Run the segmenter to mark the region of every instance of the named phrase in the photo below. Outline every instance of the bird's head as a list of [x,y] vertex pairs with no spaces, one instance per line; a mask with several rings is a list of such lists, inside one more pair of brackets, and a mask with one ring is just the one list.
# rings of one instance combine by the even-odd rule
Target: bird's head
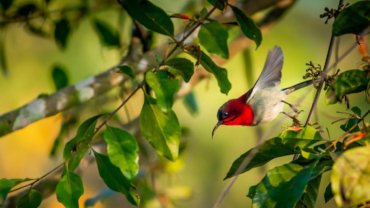
[[253,124],[253,110],[250,105],[246,103],[245,98],[241,97],[241,98],[229,100],[220,107],[217,113],[217,116],[218,122],[214,128],[212,132],[212,138],[217,128],[221,125],[238,125],[249,126]]

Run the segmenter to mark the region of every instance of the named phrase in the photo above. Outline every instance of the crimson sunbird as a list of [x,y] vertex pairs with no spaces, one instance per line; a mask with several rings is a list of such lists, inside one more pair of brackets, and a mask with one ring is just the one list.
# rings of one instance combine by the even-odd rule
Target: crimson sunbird
[[244,94],[238,98],[227,101],[220,107],[217,113],[217,117],[218,121],[212,132],[212,139],[217,128],[221,125],[231,125],[254,126],[264,122],[268,122],[276,118],[283,110],[284,101],[287,97],[287,95],[301,88],[308,86],[312,84],[312,79],[287,88],[281,89],[275,87],[280,84],[281,78],[281,72],[283,64],[283,54],[281,48],[277,46],[275,46],[272,51],[269,51],[264,67],[259,77],[253,87]]

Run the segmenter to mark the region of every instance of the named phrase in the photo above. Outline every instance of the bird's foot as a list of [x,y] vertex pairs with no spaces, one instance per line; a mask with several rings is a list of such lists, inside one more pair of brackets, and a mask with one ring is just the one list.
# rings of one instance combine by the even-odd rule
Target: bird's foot
[[292,119],[293,123],[292,127],[293,126],[301,126],[301,124],[299,120],[298,121],[297,117],[299,114],[299,113],[292,115],[287,114],[289,113],[283,112],[281,113]]
[[296,114],[301,114],[299,113],[303,112],[303,110],[299,110],[296,106],[297,105],[294,105],[283,100],[280,102],[282,102],[289,106]]

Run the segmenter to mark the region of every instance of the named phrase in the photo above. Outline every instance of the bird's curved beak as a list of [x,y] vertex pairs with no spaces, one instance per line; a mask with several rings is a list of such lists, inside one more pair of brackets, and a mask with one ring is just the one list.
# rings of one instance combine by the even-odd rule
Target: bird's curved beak
[[222,123],[222,121],[218,121],[218,122],[215,126],[212,131],[212,139],[213,139],[215,132],[217,129]]

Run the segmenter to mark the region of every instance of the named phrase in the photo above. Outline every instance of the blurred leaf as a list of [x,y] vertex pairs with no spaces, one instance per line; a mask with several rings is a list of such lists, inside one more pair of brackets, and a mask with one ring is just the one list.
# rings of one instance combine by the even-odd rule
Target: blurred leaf
[[75,117],[71,117],[65,118],[67,117],[63,116],[63,120],[61,126],[58,136],[55,138],[54,142],[50,151],[50,155],[51,157],[55,157],[61,148],[64,144],[65,143],[63,143],[67,136],[68,131],[73,128],[77,125],[77,118]]
[[360,92],[366,90],[367,87],[370,83],[370,71],[366,71],[357,69],[352,70],[346,71],[338,75],[338,76],[331,85],[326,93],[327,101],[328,104],[333,104],[342,101],[343,97],[348,94]]
[[238,8],[233,6],[231,6],[237,21],[239,24],[244,35],[255,42],[258,48],[262,41],[262,34],[260,30],[253,20],[248,16],[244,14],[244,12]]
[[52,76],[54,84],[56,90],[59,90],[69,85],[69,83],[68,76],[67,76],[65,68],[59,65],[54,65],[53,69],[52,70]]
[[193,115],[199,112],[197,101],[193,91],[192,91],[188,93],[184,96],[184,98],[183,103],[184,101],[185,106],[192,115],[193,113]]
[[198,35],[199,40],[201,44],[209,53],[216,54],[220,56],[225,59],[229,58],[228,44],[227,46],[228,33],[227,29],[222,25],[215,21],[214,22],[210,22],[202,25]]
[[[343,131],[352,133],[355,132],[360,131],[360,129],[358,125],[358,120],[360,119],[354,118],[350,118],[352,119],[348,119],[347,122],[341,125],[340,126],[340,127]],[[357,127],[354,127],[355,126]]]
[[165,113],[161,109],[157,104],[156,100],[146,95],[145,100],[140,116],[140,128],[143,135],[160,155],[163,156],[172,161],[176,160],[178,156],[180,142],[181,132],[181,128],[178,120],[175,113],[169,108]]
[[370,25],[370,13],[369,15],[370,7],[370,2],[368,1],[359,1],[354,3],[340,12],[338,16],[336,18],[333,24],[333,29],[332,31],[333,35],[338,36],[350,33],[359,34]]
[[17,201],[17,208],[38,208],[42,201],[42,197],[41,193],[37,190],[35,189],[31,189],[23,196]]
[[325,203],[326,203],[334,197],[331,186],[331,183],[329,183],[326,188],[324,194]]
[[361,117],[361,109],[359,107],[355,106],[351,108],[351,111],[358,116]]
[[229,0],[207,0],[207,1],[218,9],[220,10],[224,10],[227,5],[228,1]]
[[68,38],[70,34],[71,30],[71,26],[69,21],[65,18],[63,18],[61,19],[55,23],[54,37],[56,42],[61,49],[65,49],[67,45]]
[[344,152],[336,161],[333,166],[333,169],[331,173],[331,187],[334,194],[334,198],[338,207],[352,207],[370,200],[370,146],[360,147],[351,149]]
[[183,78],[185,82],[188,82],[191,78],[194,72],[194,64],[189,60],[185,58],[174,58],[167,61],[166,60],[166,65],[171,67],[170,72],[175,75],[179,75]]
[[113,163],[109,160],[108,156],[101,154],[95,151],[93,151],[97,163],[99,174],[100,176],[108,187],[114,191],[119,192],[125,195],[129,202],[135,205],[139,205],[139,199],[137,195],[133,191],[133,186],[130,182],[122,173],[119,168],[112,164]]
[[306,187],[310,179],[313,166],[305,167],[293,163],[289,163],[284,165],[276,167],[268,171],[267,174],[254,190],[252,204],[253,207],[294,207],[303,194]]
[[83,183],[80,177],[80,176],[73,172],[66,170],[69,168],[65,167],[65,169],[59,182],[56,188],[56,192],[57,200],[61,203],[66,207],[71,208],[75,208],[79,207],[78,202],[79,199],[84,192]]
[[316,203],[318,195],[321,179],[321,175],[319,175],[319,176],[309,181],[303,195],[302,196],[295,207],[296,208],[303,208],[316,207]]
[[12,5],[13,1],[14,0],[1,0],[0,3],[0,5],[3,11],[7,11],[8,8]]
[[6,76],[8,73],[8,68],[6,59],[5,46],[5,45],[2,39],[0,41],[0,69],[3,75]]
[[[25,28],[31,33],[37,36],[44,38],[49,38],[50,36],[50,34],[48,34],[52,31],[49,31],[42,26],[44,26],[42,22],[41,24],[38,22],[28,21],[26,22],[25,23]],[[52,32],[54,32],[53,30]]]
[[169,16],[160,8],[153,4],[147,0],[118,0],[130,16],[146,27],[150,30],[169,36],[174,36],[174,27],[172,22]]
[[115,29],[105,22],[98,19],[94,19],[93,22],[94,27],[99,37],[102,44],[108,47],[119,47],[120,45],[120,38],[117,30]]
[[8,194],[11,189],[17,185],[23,182],[31,180],[32,179],[25,178],[27,179],[7,179],[3,178],[1,179],[0,180],[0,205],[3,205]]
[[108,197],[113,196],[117,194],[118,193],[108,188],[105,189],[101,190],[98,194],[91,198],[86,199],[85,204],[84,202],[84,207],[94,207],[97,202],[102,201]]
[[135,76],[134,72],[132,68],[126,65],[122,65],[124,66],[118,66],[119,71],[124,74],[128,76],[132,79],[136,78],[135,77]]
[[231,84],[227,76],[227,70],[224,68],[217,66],[210,57],[206,55],[203,51],[199,51],[195,49],[190,51],[189,51],[192,56],[197,59],[200,63],[206,70],[214,75],[217,81],[219,86],[222,93],[226,94],[230,91],[231,87]]
[[33,3],[26,3],[20,6],[18,6],[16,13],[17,15],[22,16],[27,16],[31,14],[31,13],[35,13],[38,9],[37,5]]
[[231,177],[235,175],[238,168],[243,162],[246,157],[249,157],[249,154],[257,148],[257,152],[246,167],[239,173],[243,173],[253,168],[264,165],[271,160],[283,156],[290,155],[300,153],[300,149],[308,147],[318,142],[322,141],[320,134],[312,127],[307,127],[299,131],[286,130],[278,137],[273,138],[266,141],[258,147],[255,147],[249,150],[234,161],[225,178],[226,179]]
[[138,152],[139,150],[136,138],[127,132],[121,129],[107,126],[106,130],[104,133],[104,140],[106,141],[108,154],[110,160],[115,166],[119,167],[124,176],[130,180],[134,178],[137,174],[139,170],[139,166],[138,162],[139,158]]
[[152,88],[155,93],[158,104],[161,108],[168,110],[171,109],[174,101],[174,97],[175,93],[179,90],[180,86],[179,80],[173,78],[171,74],[169,72],[162,70],[158,70],[160,71],[154,72],[150,71],[145,74],[145,80],[150,87]]
[[76,136],[68,142],[65,146],[63,155],[64,159],[68,161],[68,171],[72,171],[76,168],[77,168],[81,160],[87,152],[89,148],[89,143],[93,137],[95,131],[95,127],[98,119],[102,115],[97,115],[88,119],[82,123],[78,129]]

